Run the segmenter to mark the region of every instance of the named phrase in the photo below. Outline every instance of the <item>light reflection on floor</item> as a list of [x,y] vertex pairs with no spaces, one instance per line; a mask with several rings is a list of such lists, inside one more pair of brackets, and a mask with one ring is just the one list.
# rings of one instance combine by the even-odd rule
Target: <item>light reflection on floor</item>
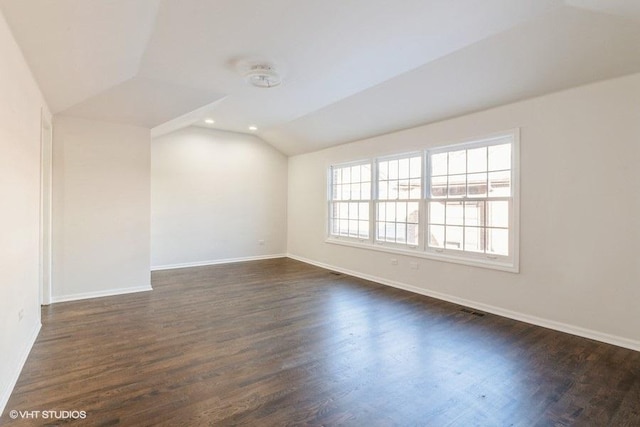
[[[378,413],[385,413],[392,419],[395,412],[402,413],[403,407],[387,407],[384,396],[388,393],[405,394],[405,401],[413,413],[420,404],[429,410],[425,416],[436,426],[440,416],[443,422],[451,423],[458,417],[450,412],[453,406],[463,416],[465,411],[474,411],[479,419],[491,423],[495,410],[518,407],[520,402],[526,404],[525,396],[529,393],[517,393],[523,378],[527,379],[522,364],[503,351],[506,346],[498,345],[501,339],[499,335],[487,340],[486,329],[480,330],[472,323],[479,320],[471,315],[467,325],[452,332],[448,317],[435,318],[426,305],[423,314],[416,314],[416,310],[408,305],[416,303],[393,301],[352,287],[336,285],[327,295],[323,315],[332,318],[331,328],[325,330],[324,340],[317,345],[324,374],[341,383],[351,383],[354,397],[370,395]],[[476,407],[456,408],[456,401],[470,401],[459,397],[461,393],[476,396]],[[482,383],[482,387],[470,387],[466,385]],[[494,376],[496,368],[504,374]],[[430,323],[426,334],[424,323]],[[327,348],[341,350],[327,352]],[[487,369],[477,369],[484,364]],[[403,319],[400,327],[397,319]],[[342,401],[348,405],[348,397]],[[482,339],[477,333],[482,331]]]

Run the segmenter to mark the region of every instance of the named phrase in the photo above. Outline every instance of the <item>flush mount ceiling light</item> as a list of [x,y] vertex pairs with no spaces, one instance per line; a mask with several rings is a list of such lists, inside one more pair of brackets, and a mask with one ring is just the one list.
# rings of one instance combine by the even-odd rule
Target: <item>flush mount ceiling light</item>
[[263,88],[271,88],[281,84],[281,77],[275,70],[272,65],[264,63],[259,64],[250,65],[244,75],[248,83],[256,87]]
[[204,120],[205,123],[209,124],[213,124],[216,122],[213,119],[209,118],[208,118]]
[[249,130],[254,131],[258,130],[257,129],[257,127],[253,125],[251,126],[249,126]]

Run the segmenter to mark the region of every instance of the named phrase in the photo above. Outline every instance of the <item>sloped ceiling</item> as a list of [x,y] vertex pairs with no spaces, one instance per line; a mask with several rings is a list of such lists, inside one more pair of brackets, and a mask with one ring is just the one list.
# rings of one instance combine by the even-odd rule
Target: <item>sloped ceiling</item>
[[[236,132],[247,132],[250,125],[258,126],[257,135],[287,154],[302,153],[403,128],[439,120],[578,85],[640,71],[640,9],[637,0],[407,0],[391,2],[387,0],[268,0],[0,0],[0,6],[53,112],[150,127],[155,136],[188,125],[208,126]],[[283,75],[283,84],[270,90],[247,86],[237,66],[248,60],[268,60]],[[206,116],[216,120],[214,125],[203,124]]]

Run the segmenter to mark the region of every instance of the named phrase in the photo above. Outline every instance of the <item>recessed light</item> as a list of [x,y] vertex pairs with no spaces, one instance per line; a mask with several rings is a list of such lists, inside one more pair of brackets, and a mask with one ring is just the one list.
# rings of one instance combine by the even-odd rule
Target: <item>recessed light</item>
[[254,131],[256,131],[258,128],[257,127],[252,125],[253,126],[249,126],[249,130]]
[[209,124],[213,124],[216,122],[213,120],[214,119],[208,118],[204,120],[205,122],[205,123]]

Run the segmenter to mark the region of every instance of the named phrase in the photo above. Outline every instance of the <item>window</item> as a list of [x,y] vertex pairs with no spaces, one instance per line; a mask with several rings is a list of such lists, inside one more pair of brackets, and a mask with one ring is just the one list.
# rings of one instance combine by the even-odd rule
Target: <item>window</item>
[[513,196],[512,189],[512,144],[510,136],[471,144],[454,148],[434,150],[429,153],[430,179],[428,206],[427,247],[438,252],[448,251],[474,254],[492,259],[509,256],[512,251],[510,241],[510,214]]
[[422,197],[422,154],[417,154],[388,159],[378,160],[377,165],[376,230],[376,242],[384,242],[413,247],[419,247],[420,223],[420,201]]
[[331,166],[330,171],[329,202],[329,242],[344,244],[459,263],[489,267],[514,272],[518,272],[518,131],[513,131],[475,141],[429,149],[422,152],[404,154],[344,165]]
[[370,211],[371,189],[371,163],[361,163],[331,167],[331,180],[329,209],[330,213],[330,236],[350,237],[360,239],[369,239],[370,233],[369,215]]

